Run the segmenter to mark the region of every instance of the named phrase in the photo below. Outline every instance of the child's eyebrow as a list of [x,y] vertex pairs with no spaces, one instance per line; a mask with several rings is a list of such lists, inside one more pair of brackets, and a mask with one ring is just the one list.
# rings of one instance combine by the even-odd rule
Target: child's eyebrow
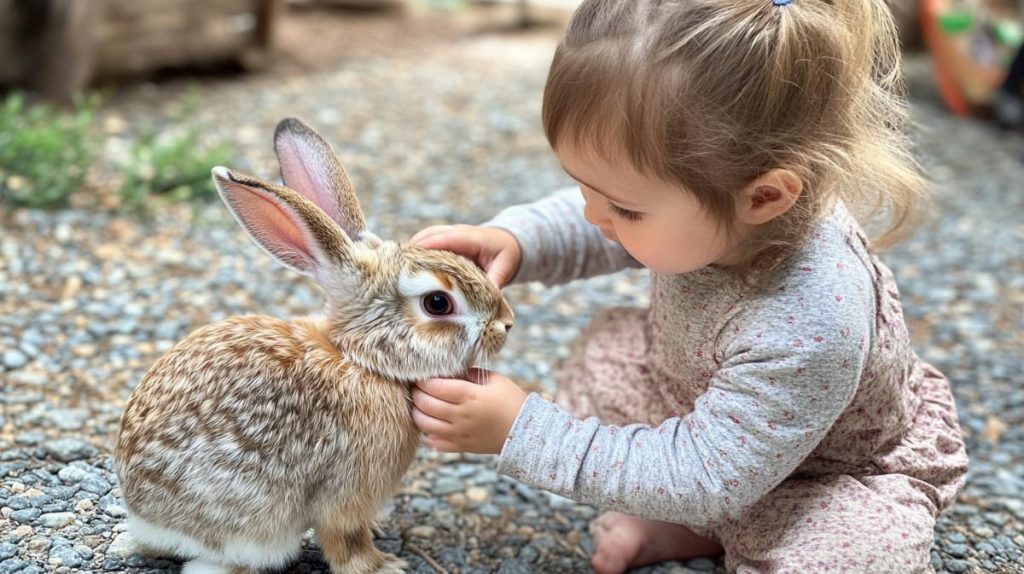
[[607,193],[584,181],[570,172],[563,166],[562,167],[563,171],[573,179],[610,200],[623,205],[632,206],[639,206],[636,203],[620,199]]

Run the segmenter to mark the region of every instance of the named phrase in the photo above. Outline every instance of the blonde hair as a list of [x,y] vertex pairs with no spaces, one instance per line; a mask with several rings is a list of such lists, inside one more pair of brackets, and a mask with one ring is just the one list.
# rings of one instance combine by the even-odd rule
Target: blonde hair
[[896,31],[885,0],[796,0],[777,7],[772,0],[587,0],[576,10],[555,54],[543,96],[543,129],[553,149],[566,142],[598,152],[607,160],[626,158],[641,172],[678,185],[697,196],[703,207],[727,229],[732,231],[735,194],[760,175],[776,168],[788,169],[801,178],[804,190],[794,207],[765,226],[744,248],[742,270],[777,263],[794,251],[826,208],[840,198],[861,216],[885,215],[880,241],[890,244],[900,234],[925,186],[903,130],[908,118]]

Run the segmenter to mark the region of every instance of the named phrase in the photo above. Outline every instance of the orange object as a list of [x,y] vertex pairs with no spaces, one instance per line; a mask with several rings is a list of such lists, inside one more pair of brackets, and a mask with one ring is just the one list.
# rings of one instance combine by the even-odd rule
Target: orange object
[[1006,71],[1000,49],[985,30],[981,15],[968,15],[961,28],[956,30],[943,29],[942,18],[949,18],[954,11],[949,0],[922,0],[920,12],[922,33],[933,62],[935,79],[943,102],[957,116],[969,116],[975,109],[987,107],[993,94],[1003,81]]

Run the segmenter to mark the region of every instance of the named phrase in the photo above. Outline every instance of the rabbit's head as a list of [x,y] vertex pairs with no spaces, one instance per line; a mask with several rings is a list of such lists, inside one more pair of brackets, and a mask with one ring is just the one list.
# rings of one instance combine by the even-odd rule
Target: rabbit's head
[[325,292],[329,342],[357,364],[390,378],[410,381],[436,376],[458,376],[471,366],[488,360],[501,350],[514,315],[498,289],[472,261],[456,254],[385,241],[368,231],[352,183],[330,147],[316,132],[298,120],[291,118],[280,121],[273,140],[285,186],[278,185],[220,167],[213,168],[213,178],[224,202],[251,238],[281,264],[312,277]]

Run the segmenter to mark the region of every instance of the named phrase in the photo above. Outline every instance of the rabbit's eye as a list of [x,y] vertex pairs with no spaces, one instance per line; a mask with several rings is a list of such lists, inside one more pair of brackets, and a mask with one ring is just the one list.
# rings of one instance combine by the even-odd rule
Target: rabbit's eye
[[453,304],[448,294],[439,291],[435,291],[424,296],[422,300],[424,309],[430,314],[437,316],[448,315],[453,313]]

